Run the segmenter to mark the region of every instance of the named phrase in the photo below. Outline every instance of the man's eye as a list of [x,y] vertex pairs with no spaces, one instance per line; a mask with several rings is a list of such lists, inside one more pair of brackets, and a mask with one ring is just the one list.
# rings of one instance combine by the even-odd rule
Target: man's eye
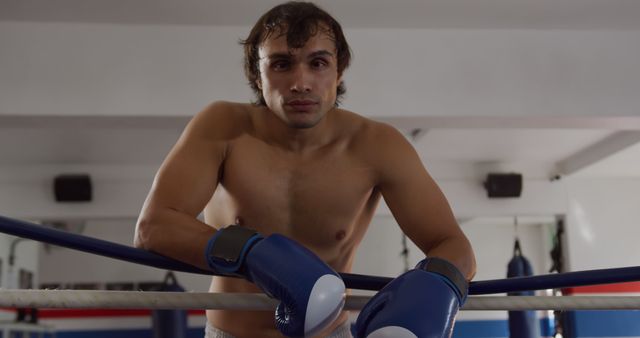
[[289,66],[289,62],[285,61],[278,61],[273,63],[272,63],[271,67],[275,70],[284,70],[288,68]]
[[328,62],[326,60],[322,59],[314,59],[311,63],[312,67],[317,68],[323,68],[327,66],[328,66]]

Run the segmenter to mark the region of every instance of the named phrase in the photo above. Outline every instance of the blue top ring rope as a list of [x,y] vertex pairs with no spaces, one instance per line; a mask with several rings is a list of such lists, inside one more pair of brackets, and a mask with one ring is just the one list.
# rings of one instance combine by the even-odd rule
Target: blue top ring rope
[[[212,271],[203,270],[193,266],[155,253],[120,244],[76,234],[66,232],[23,221],[0,216],[0,232],[16,236],[125,261],[170,270],[209,275],[214,275]],[[627,282],[640,280],[640,267],[591,270],[565,273],[470,282],[469,294],[477,295],[571,287],[589,285]],[[340,273],[347,287],[352,289],[373,290],[380,290],[393,278],[346,273]]]

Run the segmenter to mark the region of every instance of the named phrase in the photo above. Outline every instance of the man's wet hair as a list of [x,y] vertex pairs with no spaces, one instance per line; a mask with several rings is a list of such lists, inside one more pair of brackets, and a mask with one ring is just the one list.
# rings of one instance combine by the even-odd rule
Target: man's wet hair
[[[286,35],[287,45],[292,49],[302,48],[310,38],[319,33],[325,33],[335,42],[337,62],[337,70],[339,77],[349,65],[351,57],[350,49],[339,23],[329,14],[314,4],[307,2],[291,1],[275,7],[268,11],[256,22],[247,39],[239,41],[244,47],[244,67],[246,76],[253,91],[256,96],[255,104],[266,106],[265,100],[256,81],[260,79],[259,58],[259,46],[275,33],[277,37]],[[342,80],[337,88],[336,107],[346,92],[346,88]]]

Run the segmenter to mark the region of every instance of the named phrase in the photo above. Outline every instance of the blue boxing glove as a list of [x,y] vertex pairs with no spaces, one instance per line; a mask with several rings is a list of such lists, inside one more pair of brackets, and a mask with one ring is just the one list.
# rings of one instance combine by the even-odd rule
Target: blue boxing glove
[[459,308],[466,299],[468,284],[463,276],[455,266],[445,260],[437,258],[428,258],[417,264],[416,268],[407,272],[396,278],[383,288],[364,306],[351,330],[354,338],[439,338],[451,336],[455,319]]
[[218,274],[243,277],[255,284],[270,296],[281,301],[275,312],[276,327],[286,336],[297,337],[314,335],[326,328],[337,318],[343,307],[345,299],[345,284],[337,273],[313,253],[296,242],[282,235],[274,234],[265,238],[253,230],[242,226],[232,225],[217,231],[209,241],[205,253],[209,267]]

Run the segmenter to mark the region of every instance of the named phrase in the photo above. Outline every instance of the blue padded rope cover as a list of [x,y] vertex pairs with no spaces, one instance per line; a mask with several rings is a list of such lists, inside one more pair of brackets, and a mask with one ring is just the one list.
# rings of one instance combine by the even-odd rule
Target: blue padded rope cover
[[[209,275],[216,275],[211,271],[203,270],[188,264],[148,251],[81,235],[65,232],[23,221],[0,216],[0,232],[16,236],[121,260],[163,269]],[[479,281],[471,282],[469,286],[469,294],[474,295],[557,288],[636,281],[640,281],[640,266],[623,268],[603,269],[525,277]],[[393,279],[386,277],[344,273],[340,273],[347,288],[378,291]]]

